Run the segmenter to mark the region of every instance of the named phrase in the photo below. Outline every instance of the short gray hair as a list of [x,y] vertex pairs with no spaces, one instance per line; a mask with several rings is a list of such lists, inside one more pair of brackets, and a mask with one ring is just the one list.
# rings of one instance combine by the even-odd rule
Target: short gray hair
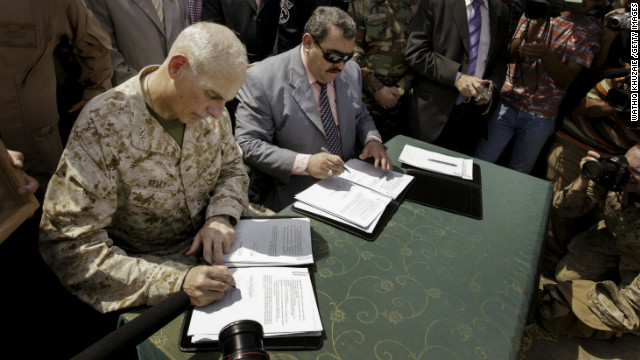
[[305,33],[309,33],[316,42],[321,42],[327,35],[332,24],[333,25],[337,26],[342,32],[343,37],[347,39],[354,39],[356,32],[356,26],[354,20],[344,11],[339,8],[328,6],[321,6],[316,8],[305,25],[304,30]]
[[222,25],[209,22],[198,22],[184,29],[178,36],[174,42],[169,52],[168,59],[177,54],[182,54],[188,58],[192,75],[199,76],[208,76],[212,75],[226,77],[225,74],[234,74],[238,72],[245,73],[248,62],[246,49],[244,45],[230,29]]

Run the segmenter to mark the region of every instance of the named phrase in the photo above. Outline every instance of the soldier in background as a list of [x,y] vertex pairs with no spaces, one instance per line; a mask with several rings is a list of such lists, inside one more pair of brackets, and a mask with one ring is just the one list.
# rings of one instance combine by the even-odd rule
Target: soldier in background
[[408,103],[408,95],[412,79],[412,75],[405,61],[405,50],[407,41],[411,28],[411,23],[419,5],[419,0],[392,0],[384,2],[373,0],[353,0],[349,9],[349,14],[354,18],[357,27],[356,40],[356,60],[361,69],[363,81],[363,100],[382,136],[385,141],[402,132]]
[[30,0],[17,2],[6,0],[0,0],[0,64],[2,68],[0,75],[0,138],[7,148],[24,153],[24,170],[40,182],[36,196],[41,202],[50,178],[55,170],[63,150],[59,129],[58,107],[56,101],[56,74],[54,64],[54,50],[64,39],[68,39],[71,51],[81,70],[77,83],[82,87],[80,97],[61,111],[72,114],[77,112],[93,97],[111,88],[110,79],[112,72],[109,56],[110,43],[108,36],[102,29],[98,21],[81,0],[47,1]]

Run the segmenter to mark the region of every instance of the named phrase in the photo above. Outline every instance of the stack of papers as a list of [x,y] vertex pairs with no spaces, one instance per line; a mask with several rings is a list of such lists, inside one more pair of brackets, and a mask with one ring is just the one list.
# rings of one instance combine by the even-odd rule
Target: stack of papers
[[303,265],[314,263],[311,245],[310,222],[308,218],[277,218],[275,219],[241,219],[236,226],[236,239],[229,252],[223,255],[224,263],[229,267]]
[[308,268],[292,266],[314,263],[311,245],[310,220],[306,218],[283,218],[241,219],[236,226],[236,239],[228,254],[224,254],[224,261],[235,281],[235,288],[229,287],[221,300],[205,306],[193,308],[186,334],[191,337],[191,343],[203,343],[217,341],[220,330],[231,322],[245,319],[258,321],[263,327],[265,337],[302,336],[320,336],[323,329]]
[[419,168],[444,174],[461,178],[467,180],[473,180],[473,159],[467,159],[449,156],[435,152],[422,149],[409,145],[405,145],[398,159],[403,163]]
[[344,165],[347,170],[339,176],[332,177],[321,180],[307,189],[299,193],[295,197],[297,201],[292,206],[297,209],[305,210],[324,217],[350,225],[371,234],[389,203],[398,197],[413,179],[413,176],[393,171],[386,171],[375,167],[371,164],[357,159],[351,159]]
[[279,267],[267,267],[265,268],[234,268],[229,270],[236,282],[236,288],[230,288],[225,294],[224,298],[207,306],[195,308],[192,313],[187,335],[191,337],[191,342],[196,343],[218,341],[219,334],[223,327],[234,321],[246,319],[258,321],[262,325],[265,338],[300,336],[321,336],[323,329],[309,273],[307,268]]

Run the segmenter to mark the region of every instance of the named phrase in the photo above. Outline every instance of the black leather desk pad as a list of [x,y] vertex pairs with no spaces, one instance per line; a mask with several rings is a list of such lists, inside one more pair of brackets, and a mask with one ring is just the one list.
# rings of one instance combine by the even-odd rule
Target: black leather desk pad
[[483,215],[482,198],[482,186],[480,165],[473,163],[473,180],[467,180],[447,175],[416,168],[411,166],[403,165],[407,169],[406,173],[415,177],[415,182],[406,196],[404,200],[477,219],[482,219]]

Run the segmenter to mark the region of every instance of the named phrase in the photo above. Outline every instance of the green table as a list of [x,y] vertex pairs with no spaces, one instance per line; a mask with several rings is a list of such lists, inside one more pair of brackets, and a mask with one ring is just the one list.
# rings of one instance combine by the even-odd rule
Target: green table
[[[326,337],[322,348],[316,351],[270,352],[271,359],[430,359],[516,359],[538,277],[538,268],[552,195],[551,183],[479,160],[475,160],[481,167],[482,178],[483,220],[477,220],[409,202],[404,202],[375,242],[368,242],[318,221],[311,220],[313,249],[317,270],[314,274],[317,297]],[[220,354],[204,353],[182,353],[177,346],[182,319],[181,315],[140,345],[138,351],[141,359],[218,359]],[[456,156],[461,155],[408,137],[398,136],[385,144],[392,161],[399,167],[398,155],[407,144]],[[135,317],[136,313],[126,313],[122,319],[126,321]],[[288,207],[281,215],[298,215]]]

